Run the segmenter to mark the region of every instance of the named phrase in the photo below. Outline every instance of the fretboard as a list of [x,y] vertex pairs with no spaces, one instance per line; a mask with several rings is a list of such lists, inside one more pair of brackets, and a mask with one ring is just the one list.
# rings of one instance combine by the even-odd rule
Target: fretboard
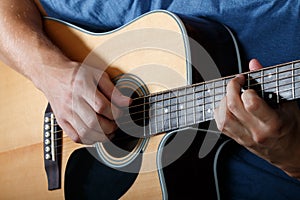
[[[218,105],[221,100],[226,94],[226,87],[228,83],[235,75],[187,86],[149,95],[135,100],[140,103],[137,105],[139,116],[143,116],[145,136],[151,136],[160,133],[174,130],[194,125],[203,122],[211,120],[214,118],[214,110]],[[254,89],[263,98],[268,102],[277,104],[284,101],[294,100],[300,98],[300,61],[296,61],[245,73],[243,73],[246,79],[244,89]]]

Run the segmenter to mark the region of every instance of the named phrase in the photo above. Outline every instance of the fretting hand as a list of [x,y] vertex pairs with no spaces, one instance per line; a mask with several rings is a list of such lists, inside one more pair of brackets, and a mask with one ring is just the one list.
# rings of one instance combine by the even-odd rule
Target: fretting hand
[[[300,179],[300,113],[296,102],[288,102],[280,104],[278,108],[274,109],[269,106],[263,99],[259,97],[255,91],[251,89],[247,89],[241,93],[242,86],[244,85],[245,79],[242,75],[238,75],[229,82],[227,86],[227,94],[221,101],[219,107],[215,109],[214,115],[219,130],[255,154],[268,161],[281,169],[291,176]],[[249,66],[250,70],[254,70],[263,68],[257,60],[254,59],[250,61]]]

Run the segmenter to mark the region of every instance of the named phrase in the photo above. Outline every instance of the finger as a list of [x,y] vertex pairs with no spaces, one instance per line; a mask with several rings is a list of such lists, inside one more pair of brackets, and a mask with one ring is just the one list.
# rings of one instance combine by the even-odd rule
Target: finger
[[70,123],[65,120],[63,120],[60,123],[59,122],[60,126],[64,132],[68,135],[71,140],[77,143],[82,143],[82,142],[77,132],[72,126]]
[[259,69],[263,68],[263,67],[257,59],[252,59],[249,63],[249,67],[250,71],[258,70]]
[[216,121],[217,126],[220,131],[229,137],[235,140],[239,143],[241,144],[247,143],[244,141],[248,141],[249,137],[249,133],[245,131],[245,129],[239,121],[227,108],[227,106],[226,97],[221,100],[221,101],[218,108],[214,110],[214,117]]
[[[51,104],[52,108],[53,111],[57,122],[64,132],[68,135],[71,140],[77,143],[82,143],[79,136],[77,132],[73,127],[70,122],[70,121],[72,117],[72,113],[71,109],[68,105],[58,109],[61,112],[56,112],[56,108],[55,104]],[[66,109],[63,109],[64,108]]]
[[[94,108],[95,112],[105,117],[110,120],[115,120],[121,116],[121,110],[113,104],[107,99],[105,95],[98,91],[96,91],[95,100],[93,101],[94,105]],[[91,103],[90,101],[89,103]]]
[[78,114],[74,113],[73,116],[72,125],[76,131],[78,135],[78,136],[82,142],[82,143],[87,144],[93,144],[96,142],[102,142],[108,140],[107,136],[104,134],[102,130],[95,130],[87,125],[84,121]]
[[[116,118],[120,115],[120,111],[116,107],[116,106],[111,103],[112,94],[115,88],[109,77],[107,73],[89,66],[83,65],[78,72],[76,76],[75,81],[73,92],[73,100],[78,101],[78,98],[83,97],[94,110],[96,112],[112,120],[112,119]],[[116,92],[115,99],[120,102],[121,106],[123,104],[127,105],[131,98],[125,97],[126,103],[123,102],[124,96],[120,92]]]
[[[106,134],[112,133],[116,128],[117,127],[115,122],[113,120],[109,120],[107,117],[102,114],[98,114],[94,112],[93,108],[88,103],[83,100],[82,100],[79,107],[76,109],[78,113],[78,114],[87,127],[96,131],[99,132]],[[104,109],[108,110],[111,114],[111,110],[109,107],[110,105],[108,101],[108,106]],[[118,109],[114,107],[115,106],[112,106],[116,109]]]
[[110,79],[110,78],[107,73],[103,73],[100,80],[98,84],[98,86],[101,92],[112,102],[118,106],[122,107],[127,106],[131,103],[131,99],[130,98],[123,95],[122,94],[115,86]]
[[249,90],[246,90],[242,93],[241,98],[244,105],[245,110],[253,116],[261,121],[265,123],[267,122],[275,116],[277,116],[277,115],[276,111],[269,106],[263,99],[259,97],[255,91],[251,89],[247,89]]
[[118,127],[116,123],[115,122],[115,121],[108,120],[108,119],[103,117],[99,115],[97,115],[97,119],[103,132],[106,136],[113,134],[117,129]]
[[232,114],[236,116],[239,120],[243,122],[247,121],[246,113],[243,103],[241,99],[241,90],[244,83],[245,79],[242,75],[238,75],[229,82],[227,86],[227,90],[226,97],[227,107]]
[[[111,120],[117,119],[121,114],[121,111],[113,104],[109,101],[105,95],[98,90],[91,86],[92,87],[86,87],[86,89],[85,93],[82,98],[86,101],[88,105],[93,108],[93,111],[90,112],[95,112],[100,115],[102,115],[107,118]],[[80,94],[78,94],[79,96],[78,98],[73,98],[80,102]],[[78,108],[79,110],[81,106],[82,107],[81,103],[76,103],[79,105]],[[85,108],[88,109],[90,108]]]
[[216,122],[217,126],[218,129],[222,132],[226,131],[225,130],[225,124],[226,118],[227,106],[226,97],[224,97],[220,102],[218,106],[214,111],[214,118]]

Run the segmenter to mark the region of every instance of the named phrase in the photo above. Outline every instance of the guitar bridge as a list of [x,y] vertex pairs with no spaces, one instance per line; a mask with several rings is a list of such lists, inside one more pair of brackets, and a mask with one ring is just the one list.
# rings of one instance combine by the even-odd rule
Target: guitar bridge
[[55,117],[52,111],[50,104],[48,104],[44,116],[44,126],[43,130],[44,134],[43,140],[44,139],[43,145],[44,147],[44,164],[47,176],[48,182],[48,190],[53,190],[62,188],[61,187],[61,169],[62,147],[62,130],[58,125],[56,121]]

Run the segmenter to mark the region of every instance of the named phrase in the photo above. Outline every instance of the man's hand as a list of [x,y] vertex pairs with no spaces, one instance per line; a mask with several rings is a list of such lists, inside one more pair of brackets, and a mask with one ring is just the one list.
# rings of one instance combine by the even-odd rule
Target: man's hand
[[81,65],[81,63],[72,62],[52,43],[44,32],[41,14],[33,0],[0,0],[0,17],[5,20],[0,20],[0,24],[2,28],[0,34],[0,59],[8,65],[32,81],[46,96],[53,110],[59,124],[62,128],[74,141],[89,144],[100,141],[103,141],[110,137],[117,127],[114,120],[120,115],[119,107],[126,106],[130,103],[130,99],[121,95],[114,87],[107,74],[102,71],[101,68],[97,69]]
[[50,103],[59,124],[62,128],[70,137],[75,142],[87,144],[104,141],[111,138],[113,134],[112,134],[117,128],[115,121],[121,114],[119,107],[129,106],[130,102],[130,98],[124,96],[115,88],[108,75],[105,71],[74,62],[68,62],[63,67],[43,66],[43,77],[40,78],[39,83],[40,88],[45,94]]
[[[254,90],[250,89],[240,92],[245,81],[244,76],[238,75],[229,82],[227,86],[227,94],[221,101],[219,107],[215,109],[214,115],[219,130],[255,154],[266,160],[285,171],[289,175],[293,177],[300,178],[300,113],[296,102],[281,103],[277,109],[272,108],[261,98],[257,94]],[[250,61],[249,66],[250,70],[254,70],[263,68],[257,60],[254,59]]]

